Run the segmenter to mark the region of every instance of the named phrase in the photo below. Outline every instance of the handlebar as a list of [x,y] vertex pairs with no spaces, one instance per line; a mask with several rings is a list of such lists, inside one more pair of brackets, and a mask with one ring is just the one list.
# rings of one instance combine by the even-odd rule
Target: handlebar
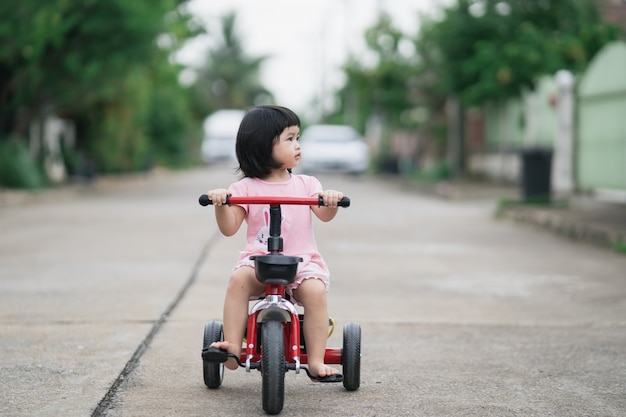
[[[266,196],[233,196],[229,195],[227,198],[226,204],[251,204],[290,205],[307,205],[311,206],[315,205],[320,206],[324,206],[323,199],[322,197],[312,197],[308,198],[304,197],[288,197]],[[203,206],[213,205],[207,194],[202,194],[199,198],[199,204]],[[350,199],[344,196],[338,203],[338,207],[350,207]]]

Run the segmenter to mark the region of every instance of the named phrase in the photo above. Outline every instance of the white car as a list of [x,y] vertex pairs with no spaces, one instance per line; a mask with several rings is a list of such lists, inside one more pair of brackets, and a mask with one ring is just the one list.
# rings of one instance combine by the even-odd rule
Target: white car
[[333,171],[354,174],[361,174],[368,169],[370,161],[370,151],[362,136],[351,126],[343,125],[320,125],[311,125],[303,131],[300,139],[302,151],[302,157],[299,167],[300,171],[307,173]]
[[201,150],[202,156],[202,161],[207,164],[219,161],[232,161],[236,159],[235,149],[236,137],[240,123],[245,113],[243,110],[231,109],[225,110],[218,110],[206,118],[203,124],[203,129],[204,133]]

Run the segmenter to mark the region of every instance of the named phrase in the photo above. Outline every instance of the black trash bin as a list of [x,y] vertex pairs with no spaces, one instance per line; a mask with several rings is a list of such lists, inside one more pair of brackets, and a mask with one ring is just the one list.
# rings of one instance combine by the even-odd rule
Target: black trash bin
[[524,200],[537,201],[549,201],[551,197],[551,171],[553,150],[549,148],[538,147],[523,149],[521,153],[522,161],[522,176],[521,180],[522,196]]

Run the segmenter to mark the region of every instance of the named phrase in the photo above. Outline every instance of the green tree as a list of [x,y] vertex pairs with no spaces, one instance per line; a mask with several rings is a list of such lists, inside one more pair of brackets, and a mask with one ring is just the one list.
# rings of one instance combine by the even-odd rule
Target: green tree
[[340,107],[337,113],[332,117],[336,118],[342,117],[363,131],[367,122],[374,114],[386,120],[390,124],[396,126],[410,125],[410,120],[403,116],[413,105],[413,91],[415,62],[413,56],[401,52],[401,44],[410,42],[409,38],[393,25],[391,17],[383,12],[376,23],[364,33],[368,52],[374,58],[375,64],[369,65],[352,56],[343,68],[346,78],[346,82],[343,88],[338,92]]
[[412,45],[411,39],[395,26],[390,16],[386,13],[382,13],[375,24],[366,30],[365,37],[367,48],[367,58],[373,58],[373,64],[366,63],[364,58],[351,57],[343,68],[346,79],[345,85],[338,93],[339,108],[336,113],[327,115],[326,119],[332,122],[342,122],[352,125],[364,133],[368,122],[375,119],[381,123],[383,128],[382,146],[378,158],[379,166],[386,165],[390,170],[396,164],[389,155],[389,139],[394,130],[402,128],[416,128],[420,122],[414,117],[417,100],[416,93],[416,57],[404,48]]
[[273,95],[262,84],[260,80],[260,67],[267,57],[250,57],[246,55],[243,46],[236,29],[236,14],[232,12],[221,17],[221,33],[215,36],[218,44],[215,48],[209,50],[204,65],[198,72],[198,76],[192,87],[195,93],[198,112],[205,115],[219,109],[237,108],[241,109],[254,105],[273,102]]
[[619,32],[616,28],[601,21],[594,2],[575,0],[548,1],[544,0],[511,1],[499,0],[459,0],[456,4],[445,9],[442,20],[424,21],[416,45],[428,72],[436,75],[437,88],[443,95],[458,95],[466,105],[480,104],[486,101],[516,96],[525,88],[534,88],[535,83],[542,75],[551,74],[561,69],[568,69],[574,72],[582,71],[593,56],[604,44],[617,38]]
[[[151,127],[154,99],[168,92],[170,98],[184,99],[186,92],[177,87],[176,78],[171,76],[172,66],[168,55],[199,30],[178,0],[159,0],[148,2],[130,2],[123,0],[87,1],[54,0],[43,2],[35,0],[4,0],[0,6],[0,75],[0,139],[11,137],[26,138],[31,123],[49,115],[58,115],[76,121],[78,146],[105,171],[121,171],[138,169],[145,165],[146,158],[161,142],[153,143],[148,135],[159,130]],[[188,129],[187,121],[183,120],[185,111],[179,111],[176,123],[180,129]],[[177,141],[184,135],[179,132]]]

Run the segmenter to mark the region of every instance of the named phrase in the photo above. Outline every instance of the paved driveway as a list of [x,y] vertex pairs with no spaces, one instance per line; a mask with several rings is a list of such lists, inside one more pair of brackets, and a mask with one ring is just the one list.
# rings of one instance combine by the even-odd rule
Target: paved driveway
[[[316,223],[318,243],[333,272],[329,308],[339,327],[328,345],[341,346],[341,324],[357,320],[364,329],[361,390],[347,393],[340,385],[316,384],[292,372],[287,374],[284,415],[397,416],[623,416],[626,412],[626,257],[527,228],[492,220],[493,201],[483,200],[450,203],[402,191],[391,182],[330,176],[320,178],[326,187],[345,190],[354,203],[329,224]],[[207,320],[220,317],[226,278],[243,241],[243,234],[228,239],[218,235],[211,210],[196,204],[197,195],[210,187],[225,185],[235,179],[221,167],[98,183],[96,187],[0,207],[0,416],[149,416],[262,415],[259,373],[228,372],[220,390],[207,390],[202,383],[200,351],[202,327]]]

